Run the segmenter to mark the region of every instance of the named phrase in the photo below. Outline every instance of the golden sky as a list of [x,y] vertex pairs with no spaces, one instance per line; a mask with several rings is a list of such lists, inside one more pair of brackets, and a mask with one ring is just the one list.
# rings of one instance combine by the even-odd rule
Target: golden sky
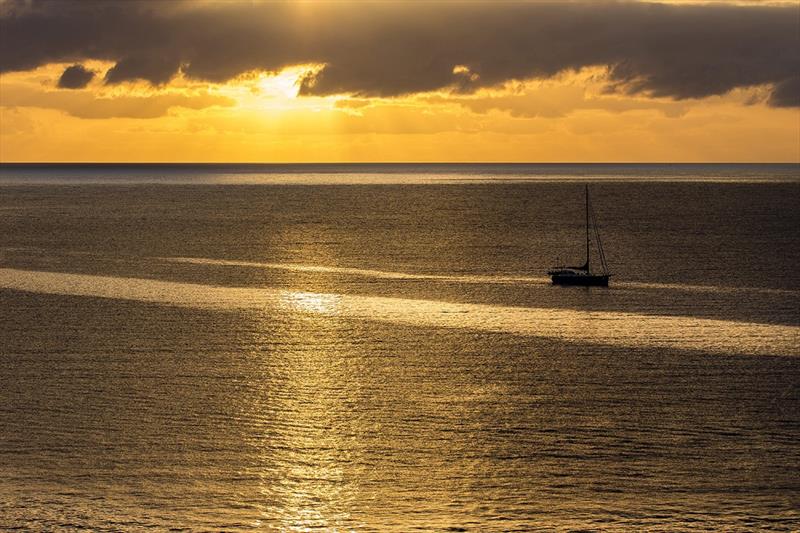
[[599,162],[608,161],[800,161],[800,41],[800,4],[694,5],[594,2],[282,2],[278,3],[182,2],[33,3],[1,0],[0,11],[0,161],[328,162],[417,161]]

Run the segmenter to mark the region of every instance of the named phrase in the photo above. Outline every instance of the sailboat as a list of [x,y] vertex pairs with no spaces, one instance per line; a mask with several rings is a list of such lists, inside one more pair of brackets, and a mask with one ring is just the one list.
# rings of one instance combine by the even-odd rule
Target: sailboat
[[[586,261],[584,265],[576,267],[564,266],[553,267],[547,272],[551,277],[553,284],[560,285],[595,286],[608,286],[610,275],[602,246],[594,212],[590,203],[588,184],[585,189],[586,236]],[[601,268],[601,272],[592,272],[590,265],[590,247],[591,235],[593,235],[597,243],[597,247]]]

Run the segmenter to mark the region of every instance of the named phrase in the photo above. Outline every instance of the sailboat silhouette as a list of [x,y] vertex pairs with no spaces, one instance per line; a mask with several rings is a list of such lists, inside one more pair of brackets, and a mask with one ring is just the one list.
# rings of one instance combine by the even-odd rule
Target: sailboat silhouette
[[[598,229],[594,212],[591,206],[590,201],[588,185],[585,185],[586,239],[586,263],[581,266],[559,266],[551,268],[548,273],[551,277],[553,284],[562,285],[595,286],[608,286],[610,276]],[[596,241],[601,268],[601,272],[592,272],[590,264],[590,245],[592,234]]]

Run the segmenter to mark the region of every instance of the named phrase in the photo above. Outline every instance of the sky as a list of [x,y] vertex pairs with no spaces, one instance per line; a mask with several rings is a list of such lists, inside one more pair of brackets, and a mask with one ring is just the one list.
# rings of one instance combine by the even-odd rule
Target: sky
[[69,0],[0,0],[0,162],[29,161],[78,162],[665,162],[800,162],[800,2],[498,1],[465,0],[351,1]]

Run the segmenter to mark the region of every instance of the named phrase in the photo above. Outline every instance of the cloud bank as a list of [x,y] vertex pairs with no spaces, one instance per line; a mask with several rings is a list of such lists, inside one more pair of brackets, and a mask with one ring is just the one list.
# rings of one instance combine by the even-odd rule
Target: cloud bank
[[162,117],[175,108],[182,108],[198,110],[216,106],[221,107],[230,107],[235,103],[232,99],[203,91],[197,91],[191,94],[165,92],[148,95],[117,95],[113,97],[99,97],[89,91],[62,91],[44,90],[40,87],[33,89],[30,85],[11,82],[3,84],[2,93],[2,105],[12,107],[34,107],[59,110],[75,117],[87,119],[125,118],[148,119]]
[[609,91],[681,99],[721,95],[735,88],[768,84],[775,87],[768,101],[771,106],[800,107],[800,10],[799,6],[735,5],[675,5],[629,2],[374,2],[274,3],[233,2],[211,3],[128,1],[124,2],[4,0],[0,5],[0,72],[27,70],[49,63],[100,59],[116,63],[104,76],[108,85],[140,79],[156,85],[166,83],[179,72],[190,79],[224,82],[252,70],[277,71],[287,66],[312,63],[326,65],[302,81],[301,95],[346,94],[387,97],[445,89],[466,93],[512,80],[553,77],[561,72],[596,66],[607,67]]

